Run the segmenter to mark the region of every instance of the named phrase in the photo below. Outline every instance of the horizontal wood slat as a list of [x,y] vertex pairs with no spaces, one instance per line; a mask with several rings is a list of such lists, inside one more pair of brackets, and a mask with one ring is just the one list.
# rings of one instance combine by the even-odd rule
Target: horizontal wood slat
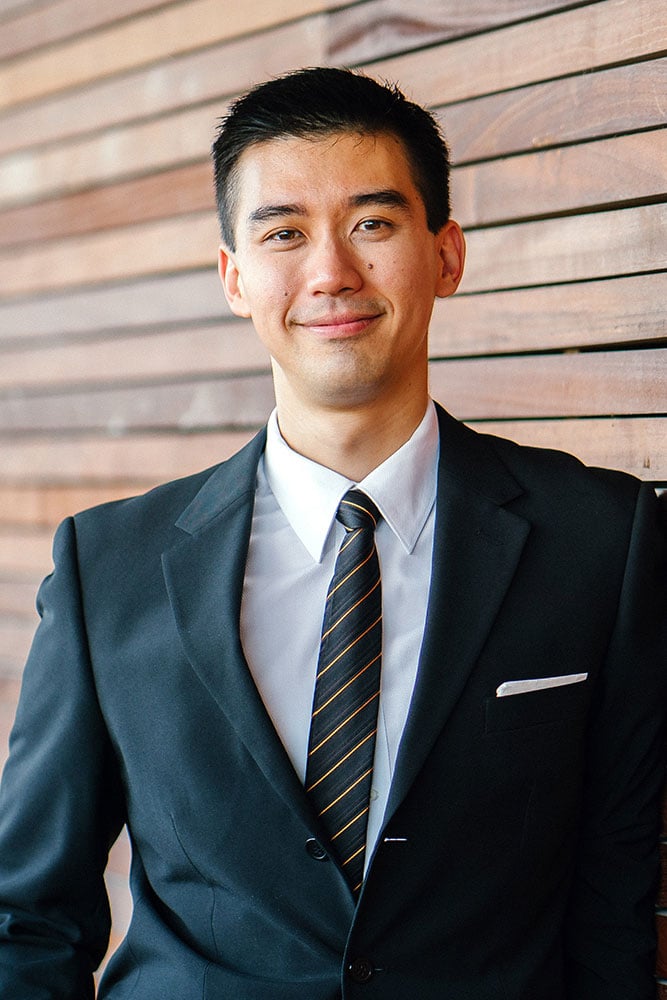
[[[13,486],[0,483],[0,525],[25,527],[29,526],[54,527],[64,518],[84,509],[112,500],[125,498],[142,493],[159,482],[148,482],[145,478],[132,483],[107,483],[95,486],[73,485]],[[6,602],[13,590],[3,583],[0,573],[0,611],[10,609],[16,611],[20,605],[10,607]]]
[[[606,139],[559,149],[516,156],[505,161],[471,165],[452,171],[452,214],[465,226],[476,226],[629,200],[645,199],[662,196],[665,185],[664,165],[667,160],[667,129]],[[211,166],[209,160],[142,178],[0,212],[0,248],[123,226],[194,212],[215,210]]]
[[[468,258],[461,288],[467,292],[605,277],[661,269],[667,265],[664,233],[667,222],[667,205],[661,204],[526,223],[468,232]],[[0,253],[0,294],[11,296],[25,295],[79,285],[209,266],[216,259],[219,240],[217,222],[210,212],[68,239],[23,251]]]
[[557,449],[571,453],[589,465],[624,470],[648,482],[667,483],[667,453],[665,447],[667,436],[667,418],[630,417],[626,418],[599,418],[564,420],[544,420],[469,422],[475,429],[514,440],[518,443],[537,447]]
[[660,198],[665,190],[665,165],[667,161],[667,128],[649,132],[629,135],[546,151],[519,155],[506,159],[455,169],[452,174],[452,209],[454,217],[464,226],[481,226],[535,216],[599,207],[618,202]]
[[329,25],[330,52],[333,59],[346,64],[366,62],[394,52],[451,40],[458,37],[483,32],[511,22],[538,16],[569,6],[561,0],[516,0],[500,3],[495,0],[477,0],[473,3],[462,4],[459,0],[376,0],[372,2],[357,5],[333,15]]
[[101,122],[106,129],[140,119],[162,115],[197,104],[217,101],[221,107],[224,97],[243,91],[259,78],[273,76],[299,65],[320,65],[326,62],[326,15],[322,14],[240,38],[150,65],[122,76],[93,82],[83,90],[69,91],[0,112],[0,155],[26,147],[41,146],[100,130]]
[[0,398],[0,430],[1,434],[70,431],[81,428],[115,434],[136,430],[175,428],[182,431],[205,430],[211,428],[239,429],[264,423],[274,405],[273,384],[269,373],[258,375],[127,386],[94,390],[76,390],[61,393],[18,396],[12,393]]
[[250,324],[239,322],[132,337],[111,337],[86,343],[72,342],[27,350],[0,352],[0,389],[20,385],[26,389],[37,386],[77,385],[86,380],[101,384],[116,380],[133,380],[184,377],[195,374],[228,373],[249,370],[269,370],[269,356]]
[[27,300],[0,302],[0,342],[22,339],[79,335],[101,330],[119,331],[155,325],[209,322],[230,317],[213,259],[205,270],[147,278],[137,278],[119,284],[75,290],[69,289]]
[[112,483],[115,490],[121,477],[132,483],[145,482],[148,487],[155,483],[184,476],[216,464],[229,457],[254,435],[252,430],[185,434],[177,432],[126,436],[88,435],[53,437],[48,435],[36,436],[20,441],[0,437],[0,465],[5,483],[39,485]]
[[346,0],[282,0],[279,7],[268,1],[249,4],[243,0],[226,0],[223,7],[218,0],[185,0],[106,28],[87,36],[5,64],[0,70],[0,108],[23,102],[128,70],[240,35],[262,30],[277,23],[345,5]]
[[667,298],[667,272],[634,276],[471,295],[458,294],[448,299],[436,301],[430,329],[430,352],[433,357],[442,357],[620,344],[667,337],[667,315],[663,306]]
[[599,137],[618,135],[640,129],[665,125],[665,111],[662,96],[667,90],[667,59],[661,58],[567,77],[447,105],[438,114],[451,149],[453,163],[458,164]]
[[[432,363],[430,375],[433,391],[461,420],[508,417],[594,416],[612,413],[663,413],[667,408],[667,348],[650,350],[456,360]],[[245,427],[263,422],[274,405],[272,382],[267,374],[219,377],[93,389],[75,387],[66,392],[0,395],[0,425],[3,433],[33,433],[42,431],[103,430],[113,433],[173,427],[191,431],[219,427]]]
[[[0,645],[5,672],[8,664],[13,664],[17,673],[25,662],[31,645],[36,625],[36,621],[8,621],[0,617]],[[0,542],[0,567],[2,564],[2,547]],[[45,575],[50,568],[47,563],[44,571]]]
[[[30,580],[3,577],[0,573],[0,614],[6,619],[10,617],[28,618],[35,624],[37,616],[35,605],[36,588],[40,579],[37,574]],[[2,689],[0,685],[0,697],[2,694]]]
[[4,577],[10,572],[20,574],[29,574],[33,577],[35,573],[45,574],[51,571],[52,565],[51,553],[53,532],[49,529],[30,528],[23,530],[15,526],[9,528],[0,524],[0,571]]
[[110,5],[93,3],[88,0],[57,0],[44,6],[29,5],[29,10],[19,10],[14,18],[0,23],[0,58],[13,57],[24,52],[50,44],[95,29],[126,17],[141,13],[164,4],[164,0],[116,0]]
[[667,205],[653,205],[500,227],[468,233],[468,255],[461,290],[470,292],[621,275],[663,269],[667,263],[667,249],[664,238],[667,215]]
[[[665,16],[663,7],[652,0],[607,0],[450,43],[443,59],[443,50],[438,47],[371,62],[366,68],[372,74],[401,81],[410,91],[414,99],[430,105],[442,105],[494,92],[532,84],[545,80],[664,54]],[[554,44],[545,44],[545,39],[553,40]]]
[[107,186],[0,212],[0,248],[131,225],[140,222],[207,210],[214,213],[215,207],[211,163],[207,161],[121,183]]

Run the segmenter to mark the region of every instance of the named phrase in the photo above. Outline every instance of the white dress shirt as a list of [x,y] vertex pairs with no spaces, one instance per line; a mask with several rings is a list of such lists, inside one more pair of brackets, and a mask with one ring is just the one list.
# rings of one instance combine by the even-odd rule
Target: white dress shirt
[[269,419],[266,450],[258,468],[254,510],[241,609],[241,641],[251,673],[276,730],[301,781],[305,778],[309,729],[325,599],[344,529],[335,517],[341,498],[353,484],[369,495],[383,515],[375,533],[382,578],[383,622],[383,650],[377,738],[368,824],[366,862],[381,829],[395,763],[413,691],[423,635],[430,584],[439,440],[437,417],[431,401],[422,421],[409,440],[358,484],[294,452],[281,436],[275,411]]

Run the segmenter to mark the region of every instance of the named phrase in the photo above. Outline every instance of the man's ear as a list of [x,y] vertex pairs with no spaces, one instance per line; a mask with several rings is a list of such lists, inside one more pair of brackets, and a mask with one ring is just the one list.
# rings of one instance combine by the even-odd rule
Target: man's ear
[[438,251],[441,265],[441,269],[436,288],[436,296],[443,298],[452,295],[458,287],[462,277],[464,268],[466,251],[465,237],[458,223],[453,220],[449,220],[438,233]]
[[237,265],[232,254],[225,246],[221,245],[219,249],[218,270],[225,295],[231,310],[237,316],[245,318],[251,318],[251,312],[248,304],[245,300],[242,279]]

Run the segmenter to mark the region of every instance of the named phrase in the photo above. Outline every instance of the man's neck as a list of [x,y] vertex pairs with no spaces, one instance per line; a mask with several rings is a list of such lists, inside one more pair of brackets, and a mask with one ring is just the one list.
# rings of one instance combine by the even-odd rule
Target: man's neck
[[346,410],[294,408],[284,401],[278,401],[278,422],[282,436],[293,450],[355,482],[359,482],[402,446],[412,435],[424,417],[428,400],[427,394],[422,398],[409,400],[404,406],[395,406],[389,414],[385,408],[372,405]]

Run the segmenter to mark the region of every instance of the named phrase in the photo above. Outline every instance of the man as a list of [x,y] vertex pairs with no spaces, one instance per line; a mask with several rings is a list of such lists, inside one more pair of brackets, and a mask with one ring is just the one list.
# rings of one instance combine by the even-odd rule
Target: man
[[82,513],[58,529],[54,572],[39,592],[42,619],[29,660],[0,801],[0,994],[26,1000],[87,998],[108,938],[108,911],[102,878],[108,847],[126,821],[132,842],[133,917],[128,936],[109,964],[98,995],[111,1000],[332,1000],[371,996],[385,1000],[646,1000],[653,997],[653,913],[665,695],[665,548],[654,491],[622,473],[586,469],[573,458],[474,434],[429,401],[426,334],[434,299],[456,291],[464,263],[464,236],[449,216],[446,150],[431,116],[391,88],[342,70],[314,68],[263,84],[236,103],[221,127],[213,152],[222,232],[220,275],[232,311],[251,320],[272,358],[277,407],[265,431],[226,464],[139,497]]

